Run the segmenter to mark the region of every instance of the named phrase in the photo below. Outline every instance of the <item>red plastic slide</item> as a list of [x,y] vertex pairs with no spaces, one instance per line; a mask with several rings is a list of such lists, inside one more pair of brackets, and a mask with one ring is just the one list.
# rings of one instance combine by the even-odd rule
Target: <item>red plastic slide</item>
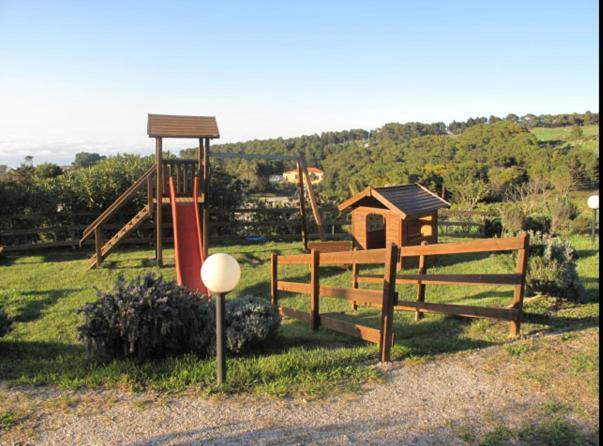
[[200,274],[200,270],[203,263],[203,249],[201,235],[201,223],[199,213],[197,200],[198,192],[198,180],[196,176],[194,179],[193,194],[193,202],[177,202],[173,177],[169,176],[170,200],[172,213],[177,283],[190,289],[201,293],[207,295],[207,289],[202,282]]

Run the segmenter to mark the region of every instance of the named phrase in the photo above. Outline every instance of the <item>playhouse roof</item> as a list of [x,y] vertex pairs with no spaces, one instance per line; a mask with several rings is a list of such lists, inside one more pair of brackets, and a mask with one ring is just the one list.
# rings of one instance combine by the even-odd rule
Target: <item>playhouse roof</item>
[[400,214],[402,218],[421,215],[429,213],[441,208],[447,207],[451,204],[444,200],[420,184],[416,183],[412,184],[375,188],[369,187],[345,201],[338,206],[339,210],[343,210],[349,207],[354,207],[362,205],[370,206],[378,203],[384,207]]
[[149,137],[195,138],[219,138],[219,131],[215,117],[209,116],[192,116],[170,115],[148,114],[148,120],[147,131]]

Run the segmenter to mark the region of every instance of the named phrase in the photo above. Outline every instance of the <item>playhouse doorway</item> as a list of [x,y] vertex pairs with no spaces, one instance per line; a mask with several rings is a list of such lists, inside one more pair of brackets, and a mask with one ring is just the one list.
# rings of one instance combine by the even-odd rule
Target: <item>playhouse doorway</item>
[[366,229],[367,241],[367,249],[376,249],[385,247],[386,237],[386,220],[383,214],[371,214],[373,213],[367,215]]

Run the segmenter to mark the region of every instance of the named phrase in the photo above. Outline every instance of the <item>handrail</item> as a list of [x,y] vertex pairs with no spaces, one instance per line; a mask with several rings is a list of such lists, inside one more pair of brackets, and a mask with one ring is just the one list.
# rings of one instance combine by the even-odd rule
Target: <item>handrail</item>
[[93,234],[96,227],[105,222],[111,217],[146,183],[147,178],[153,175],[156,171],[156,167],[154,163],[148,170],[106,209],[83,231],[83,235],[79,242],[80,247],[85,240]]

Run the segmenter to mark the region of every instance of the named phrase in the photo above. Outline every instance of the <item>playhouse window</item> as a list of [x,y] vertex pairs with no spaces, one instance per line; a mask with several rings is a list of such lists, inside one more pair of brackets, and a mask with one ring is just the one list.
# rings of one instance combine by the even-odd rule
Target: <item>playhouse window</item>
[[385,226],[385,221],[383,215],[377,214],[369,214],[367,217],[367,231],[371,232],[374,231],[383,230]]

